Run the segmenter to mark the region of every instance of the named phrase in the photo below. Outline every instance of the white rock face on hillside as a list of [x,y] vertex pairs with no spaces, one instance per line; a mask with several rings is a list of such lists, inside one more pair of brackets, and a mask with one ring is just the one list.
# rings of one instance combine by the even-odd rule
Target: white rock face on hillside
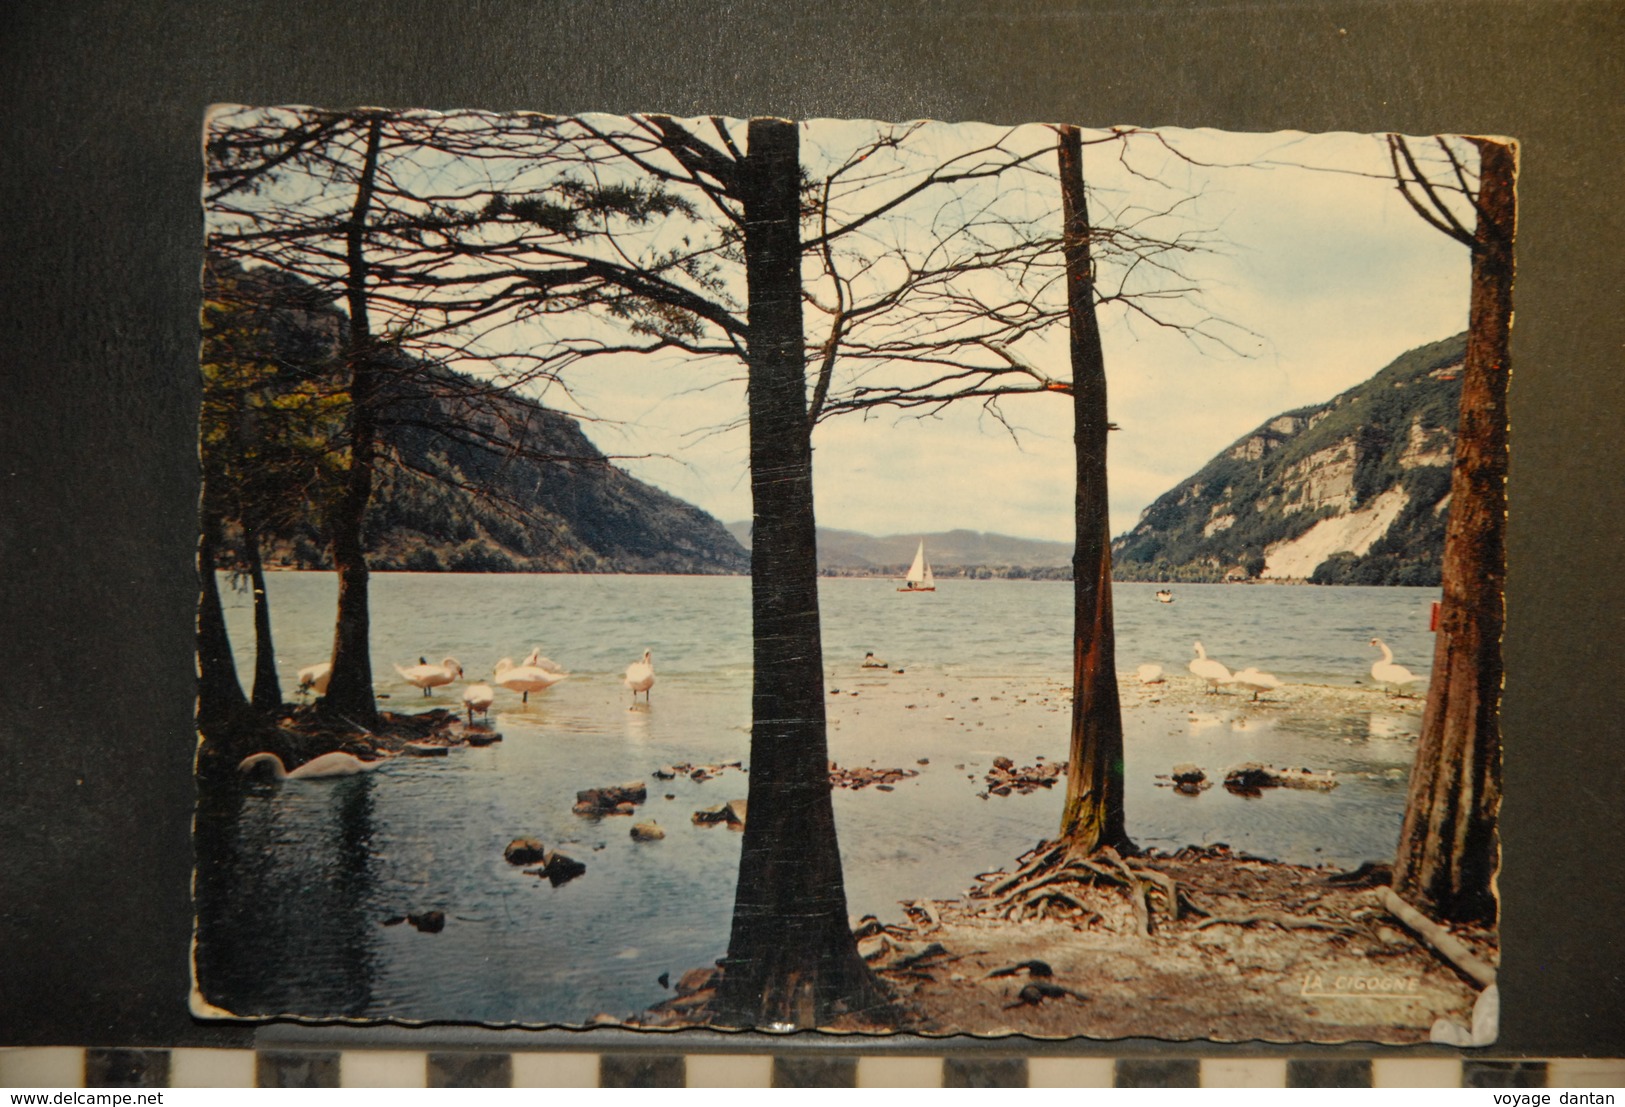
[[1268,547],[1265,551],[1266,565],[1262,577],[1275,579],[1307,579],[1321,562],[1336,553],[1348,552],[1361,557],[1385,534],[1409,502],[1409,495],[1399,486],[1379,494],[1369,505],[1359,510],[1322,520],[1296,539]]

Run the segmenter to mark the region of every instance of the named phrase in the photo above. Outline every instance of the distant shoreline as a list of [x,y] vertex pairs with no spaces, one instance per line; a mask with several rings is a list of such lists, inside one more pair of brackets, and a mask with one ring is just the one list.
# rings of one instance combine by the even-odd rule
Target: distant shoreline
[[[373,574],[396,575],[492,576],[580,576],[613,577],[617,576],[706,578],[713,577],[749,578],[749,572],[683,572],[667,571],[645,572],[610,570],[596,572],[573,570],[521,570],[499,571],[415,570],[389,568],[371,570]],[[1356,587],[1400,588],[1405,587],[1438,589],[1438,585],[1364,584],[1338,582],[1318,585],[1306,578],[1263,578],[1223,581],[1202,581],[1114,579],[1113,584],[1142,584],[1178,588],[1219,586]],[[1061,575],[1048,567],[1011,574],[980,576],[963,575],[963,571],[951,566],[934,571],[938,581],[975,584],[993,581],[1049,582],[1070,583],[1071,575]],[[885,580],[902,582],[903,570],[893,573],[832,568],[819,571],[819,579]],[[334,569],[281,565],[266,565],[266,573],[333,573]],[[216,572],[231,573],[230,569],[218,568]]]

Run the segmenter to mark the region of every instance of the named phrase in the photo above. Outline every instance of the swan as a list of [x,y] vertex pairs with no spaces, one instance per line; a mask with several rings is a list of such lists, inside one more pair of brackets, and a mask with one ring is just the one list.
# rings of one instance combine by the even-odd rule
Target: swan
[[638,692],[643,692],[647,703],[649,696],[649,691],[655,682],[655,676],[651,650],[646,649],[641,659],[629,665],[625,671],[624,682],[632,691],[634,703]]
[[519,667],[530,667],[539,668],[547,672],[562,675],[568,675],[568,671],[550,659],[541,655],[539,646],[533,648],[529,655],[521,662]]
[[258,752],[247,757],[238,766],[239,772],[248,772],[260,764],[270,764],[278,781],[293,780],[320,779],[354,775],[375,770],[383,766],[384,760],[364,761],[349,753],[336,751],[319,755],[290,772],[277,754],[269,752]]
[[1209,683],[1209,693],[1217,693],[1219,684],[1231,682],[1232,676],[1227,667],[1218,661],[1207,658],[1205,648],[1199,640],[1194,643],[1196,658],[1188,663],[1188,668],[1191,673]]
[[403,668],[396,665],[397,672],[408,682],[422,689],[425,696],[429,696],[432,688],[448,684],[464,675],[460,663],[454,658],[447,656],[440,665],[429,664],[422,657],[419,664],[410,668]]
[[528,703],[528,695],[532,692],[542,692],[566,678],[567,674],[547,670],[538,666],[528,665],[515,666],[510,658],[505,657],[496,664],[494,682],[508,690],[521,692],[523,703]]
[[481,712],[489,724],[489,712],[495,698],[494,690],[489,684],[481,682],[468,685],[463,693],[463,703],[468,716],[468,722],[472,726],[474,713]]
[[1253,666],[1235,673],[1230,681],[1254,692],[1253,700],[1257,701],[1260,693],[1274,690],[1283,686],[1284,682],[1272,674],[1262,672]]
[[1137,678],[1143,684],[1152,684],[1161,683],[1165,680],[1163,667],[1154,663],[1147,663],[1139,666],[1137,670]]
[[1394,662],[1392,650],[1379,638],[1373,637],[1368,644],[1378,647],[1382,653],[1382,658],[1373,664],[1370,671],[1373,680],[1395,690],[1393,694],[1401,694],[1407,685],[1418,682],[1421,678]]
[[301,668],[298,672],[298,686],[301,693],[313,691],[318,695],[325,695],[331,678],[331,662],[327,661]]

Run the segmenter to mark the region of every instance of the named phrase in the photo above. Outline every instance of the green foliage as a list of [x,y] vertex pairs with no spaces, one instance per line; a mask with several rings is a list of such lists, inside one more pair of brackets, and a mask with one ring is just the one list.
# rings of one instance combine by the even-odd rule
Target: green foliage
[[204,508],[220,520],[272,536],[316,515],[334,487],[342,460],[347,397],[331,383],[338,331],[311,323],[322,316],[324,305],[300,282],[245,270],[229,262],[212,261],[205,273],[205,302],[202,310],[200,452],[208,501]]

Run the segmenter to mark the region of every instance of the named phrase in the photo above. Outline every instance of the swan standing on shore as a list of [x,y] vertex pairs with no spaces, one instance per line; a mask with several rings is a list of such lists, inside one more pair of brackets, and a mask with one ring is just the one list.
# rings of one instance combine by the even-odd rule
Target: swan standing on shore
[[1373,637],[1368,644],[1378,647],[1382,653],[1382,658],[1373,664],[1370,671],[1373,680],[1392,689],[1392,694],[1397,695],[1402,693],[1407,685],[1415,683],[1421,679],[1406,668],[1395,663],[1391,649],[1379,638]]
[[269,752],[258,752],[244,759],[238,766],[239,772],[247,773],[260,764],[270,764],[277,781],[331,778],[354,775],[375,770],[382,766],[384,760],[366,761],[346,752],[335,751],[319,755],[291,771],[287,770],[282,760],[277,754]]
[[495,698],[494,691],[489,684],[481,682],[468,685],[463,693],[463,702],[468,718],[468,723],[472,727],[475,712],[481,712],[488,725],[490,717],[489,713]]
[[455,658],[446,657],[440,665],[429,664],[422,657],[419,664],[410,668],[395,667],[402,677],[410,683],[422,689],[425,696],[430,695],[432,688],[445,685],[463,677],[463,668]]
[[528,703],[528,695],[532,692],[545,692],[553,685],[565,679],[567,675],[561,671],[552,671],[530,664],[515,666],[510,658],[504,657],[494,667],[495,683],[511,691],[521,692],[523,703]]
[[1204,646],[1200,641],[1196,641],[1193,646],[1197,657],[1188,663],[1189,672],[1209,683],[1209,694],[1217,693],[1219,684],[1232,682],[1231,671],[1223,664],[1207,657]]
[[542,655],[538,645],[530,653],[521,663],[519,667],[532,667],[561,676],[569,675],[567,670],[550,659]]
[[644,692],[646,704],[649,698],[649,691],[655,681],[655,676],[651,650],[646,649],[641,659],[628,666],[625,673],[624,682],[632,691],[635,705],[638,691]]
[[1154,663],[1145,663],[1137,667],[1137,677],[1140,682],[1147,685],[1161,683],[1165,680],[1165,675],[1162,666]]
[[327,661],[302,668],[298,671],[298,689],[302,694],[312,691],[318,695],[325,695],[331,678],[331,661]]
[[1253,700],[1257,701],[1260,693],[1275,690],[1283,686],[1284,682],[1272,674],[1262,672],[1253,666],[1235,673],[1231,679],[1232,682],[1253,691]]

